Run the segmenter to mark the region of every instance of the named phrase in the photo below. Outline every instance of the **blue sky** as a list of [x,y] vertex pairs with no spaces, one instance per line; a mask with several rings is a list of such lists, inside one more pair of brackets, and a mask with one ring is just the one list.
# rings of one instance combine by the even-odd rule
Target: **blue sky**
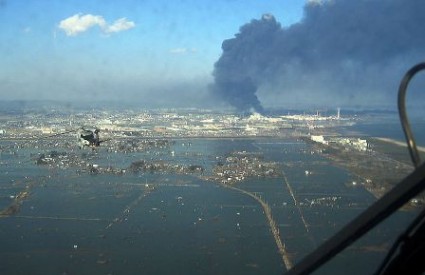
[[102,0],[88,1],[84,0],[72,1],[34,0],[2,0],[0,4],[0,61],[0,92],[3,99],[61,99],[104,100],[129,98],[159,104],[177,98],[187,101],[187,96],[194,95],[194,101],[201,99],[211,78],[214,63],[221,56],[221,44],[223,40],[233,37],[241,25],[245,24],[265,13],[272,13],[283,26],[288,26],[299,21],[303,13],[304,0],[275,0],[265,1],[235,0],[197,1],[193,0],[181,1]]

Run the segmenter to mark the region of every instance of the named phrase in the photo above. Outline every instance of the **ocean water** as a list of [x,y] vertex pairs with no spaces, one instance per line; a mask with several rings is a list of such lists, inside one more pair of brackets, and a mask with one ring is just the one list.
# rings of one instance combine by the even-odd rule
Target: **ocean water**
[[[369,137],[384,137],[392,139],[399,141],[406,142],[405,137],[398,114],[389,114],[385,115],[382,114],[378,115],[371,115],[364,117],[359,118],[359,119],[354,126],[342,129],[343,134],[345,132],[351,133],[356,132],[357,134]],[[417,145],[421,146],[425,146],[425,121],[423,117],[415,116],[409,119],[411,128]]]
[[[122,175],[77,173],[75,168],[36,166],[30,155],[47,149],[26,148],[0,154],[0,210],[15,202],[12,196],[26,190],[29,195],[20,205],[20,211],[13,215],[0,218],[0,274],[282,274],[287,270],[275,242],[262,207],[255,199],[242,193],[202,179],[197,175],[184,175],[173,173],[126,173]],[[352,186],[352,182],[361,180],[348,171],[334,166],[326,159],[312,152],[310,145],[295,139],[204,139],[176,140],[168,149],[126,154],[108,152],[101,147],[91,160],[101,166],[127,167],[135,160],[159,160],[185,165],[198,164],[205,167],[205,175],[211,174],[211,169],[221,159],[236,151],[258,153],[266,161],[278,162],[281,175],[273,178],[250,178],[234,186],[257,195],[271,207],[273,217],[278,227],[281,240],[289,254],[290,261],[295,264],[376,200],[360,185]],[[396,236],[413,217],[413,211],[401,212],[349,248],[329,264],[318,270],[319,274],[339,274],[342,269],[348,274],[369,274],[375,270]]]

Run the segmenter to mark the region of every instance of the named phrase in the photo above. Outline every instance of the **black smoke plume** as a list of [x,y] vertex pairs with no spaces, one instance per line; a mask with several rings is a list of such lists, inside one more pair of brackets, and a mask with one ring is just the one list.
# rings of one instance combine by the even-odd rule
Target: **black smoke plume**
[[224,41],[222,45],[222,55],[215,64],[213,73],[214,81],[210,90],[213,94],[240,110],[246,111],[252,109],[262,112],[261,102],[273,105],[287,106],[292,103],[339,105],[359,104],[378,105],[395,100],[398,84],[402,75],[409,67],[425,59],[425,31],[423,17],[425,13],[425,1],[421,0],[317,0],[307,2],[304,8],[304,16],[299,23],[283,28],[272,15],[263,15],[261,19],[252,21],[241,27],[235,37]]

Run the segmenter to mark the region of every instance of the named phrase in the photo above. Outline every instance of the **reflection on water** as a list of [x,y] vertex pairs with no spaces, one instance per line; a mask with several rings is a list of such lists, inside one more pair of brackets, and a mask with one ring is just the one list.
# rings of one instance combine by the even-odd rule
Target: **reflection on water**
[[[204,169],[202,175],[159,172],[108,174],[76,173],[77,169],[34,165],[29,155],[39,153],[41,149],[28,148],[19,150],[14,153],[2,152],[0,166],[0,209],[6,209],[15,203],[19,209],[14,213],[0,218],[1,257],[0,274],[197,274],[201,273],[220,274],[280,274],[286,270],[262,207],[255,199],[235,190],[225,188],[218,183],[205,180],[219,160],[236,151],[259,152],[265,161],[278,162],[281,172],[278,177],[266,178],[252,177],[233,186],[249,192],[269,206],[281,240],[293,264],[297,262],[373,202],[375,198],[360,185],[352,184],[363,180],[342,169],[336,167],[318,154],[312,154],[309,145],[297,140],[259,139],[194,139],[189,141],[175,141],[168,150],[143,152],[129,154],[111,153],[100,148],[91,160],[100,166],[114,165],[123,169],[140,159],[186,165],[201,165]],[[364,273],[375,269],[389,247],[394,236],[414,213],[404,211],[349,248],[332,263],[321,269],[323,274],[344,269],[353,274]],[[27,191],[27,198],[18,197]]]

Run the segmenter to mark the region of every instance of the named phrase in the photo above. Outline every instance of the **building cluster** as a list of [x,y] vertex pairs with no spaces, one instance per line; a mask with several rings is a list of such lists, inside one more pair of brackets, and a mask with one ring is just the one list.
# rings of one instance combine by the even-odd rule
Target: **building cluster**
[[311,135],[310,138],[312,141],[325,145],[337,145],[347,149],[351,149],[359,151],[366,151],[370,149],[370,147],[366,139],[357,138],[349,137],[325,137],[322,135]]
[[333,116],[327,117],[307,115],[284,115],[266,116],[256,113],[248,115],[220,112],[214,112],[206,110],[153,110],[149,111],[121,110],[112,110],[70,111],[66,112],[53,109],[49,110],[29,111],[19,115],[11,114],[1,114],[0,119],[0,138],[31,138],[35,139],[64,133],[68,136],[75,135],[77,130],[86,127],[100,129],[103,136],[116,137],[125,137],[134,136],[150,138],[165,137],[276,137],[292,135],[294,131],[300,130],[295,134],[307,133],[308,129],[335,127],[335,120],[342,124],[342,120],[337,119]]
[[222,184],[233,184],[244,180],[248,178],[257,177],[276,177],[282,174],[281,173],[277,163],[262,160],[261,156],[257,154],[244,152],[235,152],[225,158],[224,162],[218,162],[213,171],[213,175],[209,179],[219,182]]

